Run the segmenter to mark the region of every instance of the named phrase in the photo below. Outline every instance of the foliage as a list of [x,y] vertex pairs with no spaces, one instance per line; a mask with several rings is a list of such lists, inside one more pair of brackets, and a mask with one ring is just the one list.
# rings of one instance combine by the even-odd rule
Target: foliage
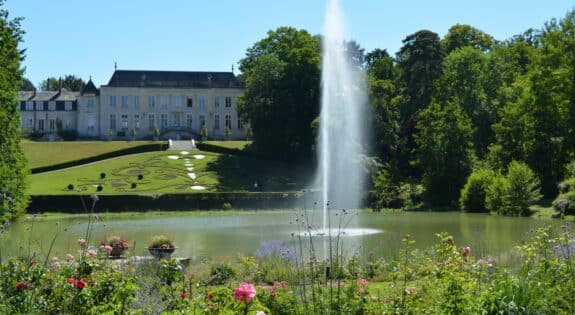
[[489,185],[486,191],[485,202],[486,209],[492,212],[503,214],[507,214],[508,210],[507,200],[506,196],[509,189],[509,183],[507,179],[502,174],[497,174],[493,179],[490,186]]
[[210,272],[210,276],[207,282],[211,285],[218,285],[225,284],[229,280],[236,275],[236,271],[229,265],[225,263],[219,263],[212,266]]
[[472,162],[474,158],[471,139],[472,131],[471,123],[461,108],[451,102],[441,105],[435,103],[420,113],[415,140],[417,144],[416,155],[416,163],[423,171],[423,183],[427,192],[427,200],[433,205],[449,205],[455,203],[459,198],[459,194],[471,169]]
[[24,77],[22,78],[22,82],[19,89],[21,91],[36,91],[36,88],[32,82],[28,79]]
[[81,91],[85,84],[85,82],[80,78],[73,75],[67,75],[62,78],[58,79],[54,77],[50,77],[44,80],[40,84],[40,89],[43,91],[58,91],[60,87],[67,89],[69,91],[73,91],[77,92]]
[[461,192],[461,195],[459,201],[460,206],[464,211],[475,212],[483,212],[487,211],[486,202],[486,195],[488,190],[492,183],[493,179],[496,175],[492,170],[484,169],[480,169],[471,173],[467,180],[467,181]]
[[465,47],[472,47],[484,51],[490,50],[494,42],[494,40],[492,36],[481,31],[467,24],[457,24],[451,27],[450,27],[447,33],[441,42],[445,52],[448,54],[457,49]]
[[4,7],[4,1],[0,1],[0,127],[0,153],[0,181],[2,185],[0,195],[0,221],[12,220],[25,210],[28,201],[25,191],[27,186],[26,181],[27,170],[25,157],[20,146],[20,112],[17,100],[17,94],[22,81],[22,71],[19,64],[23,58],[23,51],[19,50],[18,46],[22,39],[24,33],[20,27],[21,18],[9,19],[8,12]]
[[250,127],[253,133],[253,146],[256,151],[263,154],[289,160],[306,160],[311,158],[312,147],[315,143],[313,136],[311,124],[319,113],[320,61],[320,43],[318,38],[312,36],[306,31],[288,27],[281,27],[273,31],[268,32],[267,37],[257,42],[247,50],[245,58],[240,61],[240,69],[243,74],[242,80],[245,86],[244,94],[238,99],[238,111],[245,121],[250,121]]
[[149,245],[147,246],[150,248],[158,248],[163,249],[174,248],[174,245],[171,239],[165,235],[157,235],[153,237]]
[[512,214],[524,216],[530,213],[529,207],[541,198],[540,189],[540,181],[529,167],[525,163],[513,161],[508,167],[507,179],[509,183],[508,191],[506,196],[508,209]]

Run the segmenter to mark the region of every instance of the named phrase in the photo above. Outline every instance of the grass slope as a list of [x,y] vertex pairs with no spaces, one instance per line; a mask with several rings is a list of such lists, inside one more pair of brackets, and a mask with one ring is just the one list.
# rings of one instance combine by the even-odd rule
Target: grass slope
[[[193,151],[187,156],[174,151],[163,151],[161,152],[151,152],[120,157],[72,168],[38,174],[29,176],[30,185],[29,194],[34,195],[69,194],[84,194],[88,193],[109,194],[125,194],[182,193],[228,191],[248,191],[253,190],[253,184],[257,181],[260,188],[269,191],[276,191],[293,190],[301,188],[308,179],[305,175],[310,173],[299,167],[278,162],[199,151]],[[206,190],[192,190],[191,186],[204,186]],[[196,176],[195,181],[187,174],[193,172]],[[70,183],[74,185],[74,190],[70,191],[67,187]],[[105,188],[97,193],[97,185],[101,185]],[[204,159],[196,159],[193,155],[203,155]],[[106,177],[102,180],[99,173],[106,173]],[[185,165],[185,159],[189,159],[190,166]],[[177,156],[179,159],[169,159],[171,155]],[[139,174],[143,175],[143,179],[138,179]],[[133,183],[137,184],[135,188],[131,188]]]
[[106,153],[153,143],[149,141],[86,141],[58,142],[40,142],[24,140],[21,143],[24,153],[28,161],[28,165],[30,169],[58,164],[77,160]]

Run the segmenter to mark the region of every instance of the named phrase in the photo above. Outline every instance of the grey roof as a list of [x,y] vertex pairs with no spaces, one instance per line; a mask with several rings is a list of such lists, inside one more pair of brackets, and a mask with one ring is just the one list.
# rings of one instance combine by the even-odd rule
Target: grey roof
[[240,88],[240,84],[235,76],[232,72],[206,72],[184,71],[160,71],[138,70],[116,70],[109,81],[108,86],[113,87],[150,87],[189,88]]
[[94,84],[91,79],[90,79],[86,85],[83,88],[81,92],[81,95],[88,94],[93,94],[98,95],[99,93],[99,91]]
[[22,101],[76,101],[80,93],[78,92],[74,92],[68,91],[63,89],[61,92],[57,91],[43,91],[39,92],[31,91],[19,91],[19,99]]

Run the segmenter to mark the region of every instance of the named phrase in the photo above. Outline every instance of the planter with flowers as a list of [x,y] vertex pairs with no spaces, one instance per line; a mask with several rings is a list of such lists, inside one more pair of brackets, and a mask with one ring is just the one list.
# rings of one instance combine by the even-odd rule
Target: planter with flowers
[[171,239],[164,235],[157,235],[152,238],[152,241],[148,247],[148,251],[149,251],[151,255],[159,259],[170,259],[176,248],[173,243]]
[[128,241],[124,239],[119,236],[113,235],[100,242],[100,249],[104,251],[107,257],[114,258],[118,258],[123,257],[123,254],[128,250],[129,246]]

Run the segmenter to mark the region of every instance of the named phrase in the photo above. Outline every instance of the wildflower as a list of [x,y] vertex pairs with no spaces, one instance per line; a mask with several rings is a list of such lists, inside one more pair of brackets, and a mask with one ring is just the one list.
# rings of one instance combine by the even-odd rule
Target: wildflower
[[86,256],[90,258],[95,258],[97,257],[97,253],[96,250],[92,249],[91,249],[86,252]]
[[248,283],[241,283],[234,291],[234,297],[236,301],[241,301],[247,303],[249,303],[253,298],[256,294],[256,290],[254,286]]
[[186,291],[182,291],[179,296],[183,299],[188,297],[188,293]]
[[99,247],[107,254],[105,255],[109,255],[108,256],[112,253],[113,250],[113,247],[109,245],[103,245]]
[[72,261],[74,260],[74,256],[73,255],[69,253],[69,254],[66,255],[66,260],[68,261]]
[[469,255],[470,251],[470,247],[466,246],[460,248],[460,252],[463,257],[467,257]]
[[81,290],[86,287],[86,282],[83,280],[82,279],[68,278],[67,281],[68,283],[72,284],[73,287],[79,290]]
[[38,262],[33,258],[29,259],[29,265],[34,265]]
[[358,284],[361,291],[363,291],[366,287],[368,284],[368,280],[364,278],[362,278],[358,280]]
[[78,239],[77,243],[81,246],[79,247],[84,247],[86,243],[86,240],[84,238],[80,238],[81,239]]
[[454,240],[453,236],[450,235],[445,238],[445,242],[450,245],[454,245]]
[[30,289],[32,288],[30,284],[29,284],[25,281],[19,281],[21,282],[17,282],[15,286],[17,291],[18,289],[19,291],[23,290]]

